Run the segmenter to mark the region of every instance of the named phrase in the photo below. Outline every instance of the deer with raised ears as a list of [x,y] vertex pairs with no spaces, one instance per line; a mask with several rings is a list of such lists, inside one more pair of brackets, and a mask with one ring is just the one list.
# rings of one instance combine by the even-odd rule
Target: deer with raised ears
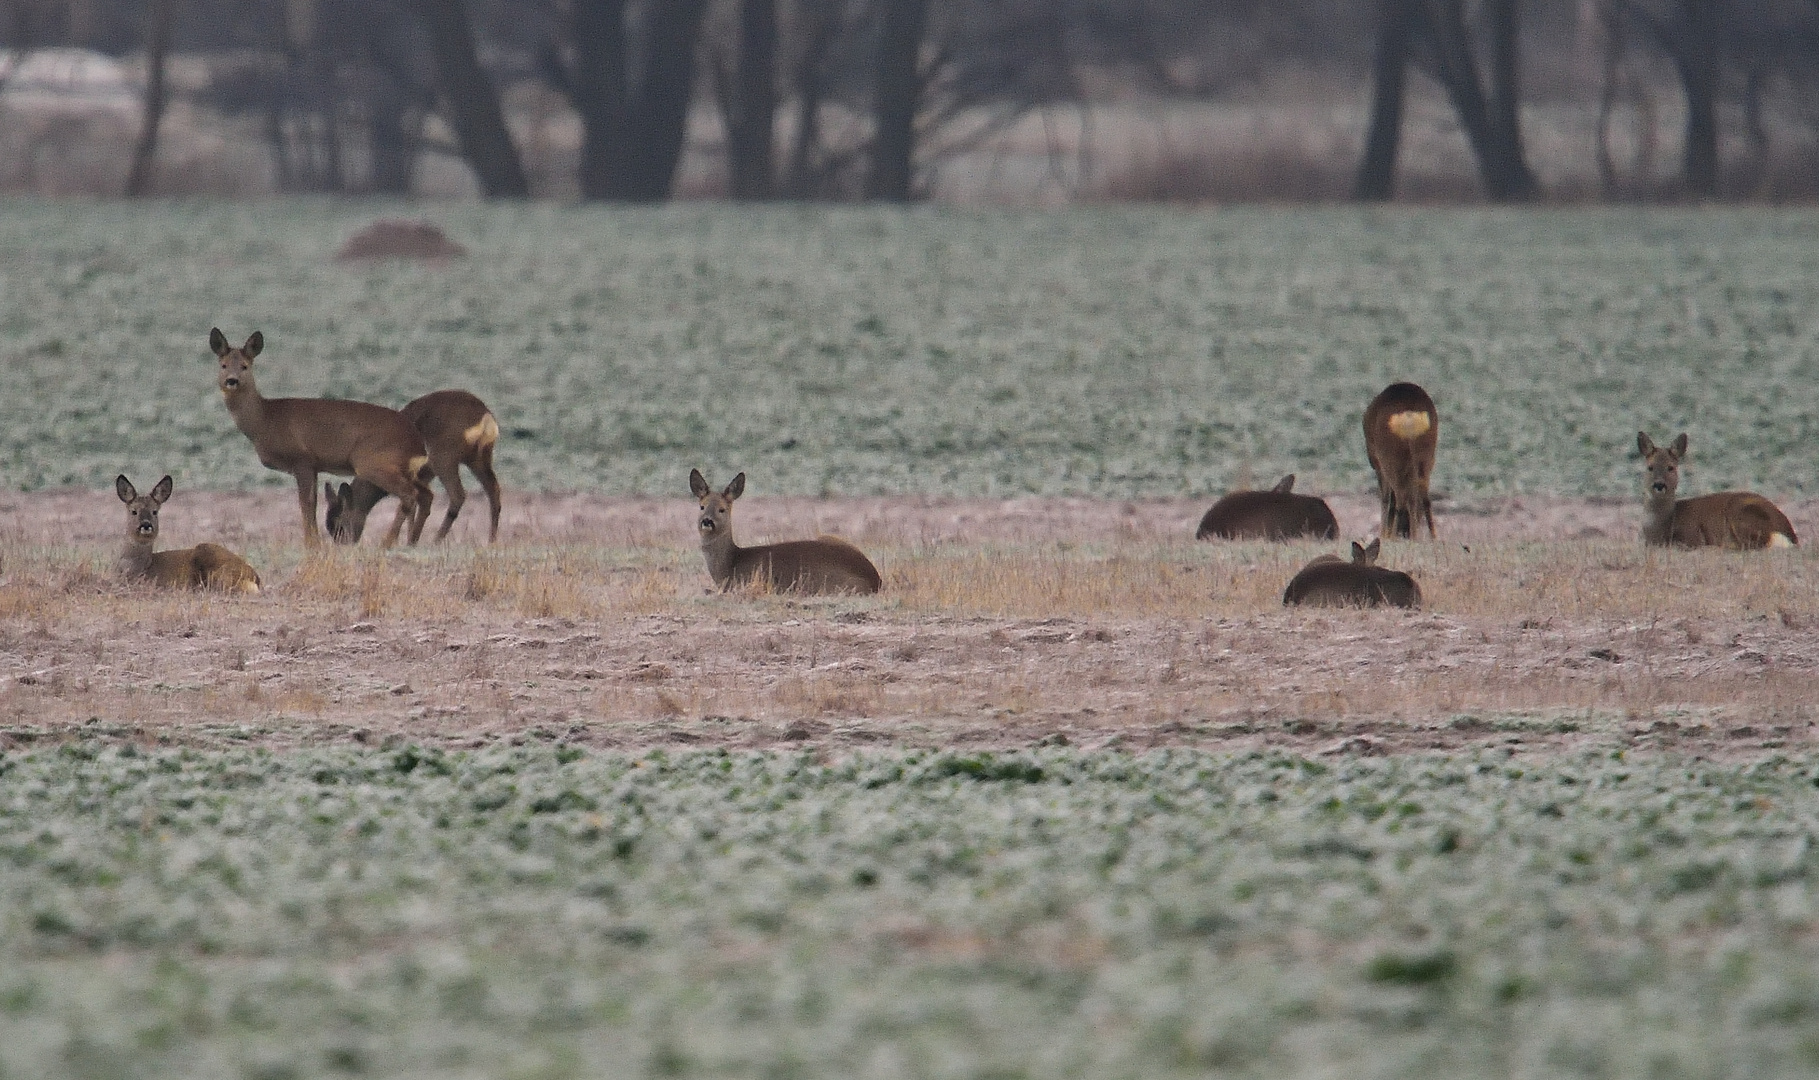
[[741,472],[721,491],[715,492],[698,469],[690,471],[690,489],[700,505],[698,529],[708,571],[716,586],[723,590],[752,583],[764,583],[776,591],[809,594],[850,593],[874,594],[882,587],[882,577],[862,551],[840,537],[830,536],[744,548],[734,541],[731,518],[732,504],[745,490],[745,474]]
[[[429,470],[442,481],[450,501],[435,540],[444,541],[465,502],[466,493],[458,470],[465,464],[475,475],[487,495],[490,510],[489,543],[496,542],[501,506],[501,489],[492,465],[499,429],[495,417],[481,399],[466,390],[452,389],[433,392],[409,403],[399,411],[419,431],[429,456]],[[336,488],[325,484],[327,530],[337,543],[359,543],[370,511],[388,493],[369,481],[359,479]],[[425,501],[411,524],[410,542],[417,543],[431,507]]]
[[1429,490],[1430,478],[1435,462],[1439,424],[1438,412],[1430,396],[1417,384],[1401,382],[1388,386],[1371,401],[1364,414],[1363,423],[1368,460],[1378,479],[1381,511],[1379,535],[1410,538],[1421,522],[1425,520],[1430,539],[1436,537]]
[[1711,546],[1750,549],[1797,546],[1799,540],[1789,519],[1772,501],[1754,492],[1732,491],[1676,500],[1678,468],[1686,453],[1689,438],[1682,432],[1669,447],[1657,447],[1646,433],[1638,432],[1638,449],[1643,457],[1647,475],[1642,536],[1648,545]]
[[1368,547],[1355,542],[1351,544],[1352,557],[1349,563],[1329,554],[1315,559],[1298,572],[1288,585],[1283,596],[1283,605],[1354,606],[1394,606],[1417,609],[1423,603],[1420,588],[1410,574],[1376,566],[1375,562],[1380,552],[1380,539],[1374,539]]
[[1334,539],[1338,537],[1338,525],[1330,508],[1322,498],[1293,494],[1294,474],[1289,474],[1269,491],[1241,491],[1229,493],[1215,502],[1202,518],[1196,534],[1196,539],[1261,539],[1274,541],[1299,538]]
[[124,579],[149,581],[160,586],[183,588],[208,588],[259,595],[262,584],[257,572],[245,559],[222,546],[206,543],[188,548],[155,552],[154,547],[159,531],[159,511],[172,494],[173,480],[166,474],[146,496],[140,496],[124,474],[116,478],[116,494],[127,507],[128,521],[126,544],[116,566]]
[[259,395],[252,364],[263,348],[263,335],[256,331],[239,347],[232,347],[219,328],[210,330],[210,346],[220,361],[218,385],[236,425],[250,439],[262,465],[295,477],[306,544],[320,542],[316,518],[316,480],[320,474],[354,475],[399,498],[401,506],[384,544],[394,545],[405,523],[418,514],[421,500],[425,517],[432,494],[419,477],[429,460],[420,434],[399,412],[379,405],[354,401],[300,398],[267,399]]

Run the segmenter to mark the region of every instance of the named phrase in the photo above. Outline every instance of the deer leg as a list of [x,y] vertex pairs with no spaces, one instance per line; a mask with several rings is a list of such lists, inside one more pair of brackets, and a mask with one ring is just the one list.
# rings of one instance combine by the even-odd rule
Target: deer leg
[[417,482],[401,468],[386,465],[370,471],[361,472],[357,463],[357,474],[399,499],[399,510],[381,547],[387,548],[394,547],[405,526],[416,514],[419,501]]
[[493,449],[489,446],[481,450],[471,468],[486,493],[489,502],[490,516],[489,543],[496,542],[501,506],[501,488],[492,467]]
[[433,491],[428,485],[429,467],[420,470],[414,479],[413,485],[418,497],[417,507],[410,524],[409,541],[413,546],[418,543],[433,506]]
[[306,546],[315,546],[321,542],[316,519],[317,503],[316,484],[318,473],[308,466],[299,466],[294,475],[297,484],[300,509],[304,527],[304,538]]
[[442,481],[448,501],[445,517],[439,528],[435,538],[437,542],[443,542],[457,518],[466,498],[466,494],[460,475],[460,464],[458,460],[440,461],[432,458],[432,465],[438,478]]

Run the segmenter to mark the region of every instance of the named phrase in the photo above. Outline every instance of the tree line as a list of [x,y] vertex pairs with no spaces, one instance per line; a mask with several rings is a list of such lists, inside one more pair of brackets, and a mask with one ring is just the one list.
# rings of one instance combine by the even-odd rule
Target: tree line
[[1602,47],[1598,161],[1608,192],[1616,169],[1608,138],[1627,63],[1656,60],[1671,68],[1686,106],[1680,192],[1704,198],[1719,193],[1721,103],[1740,102],[1749,139],[1761,139],[1761,100],[1773,85],[1819,89],[1819,0],[1175,0],[0,0],[0,41],[16,58],[35,48],[74,44],[147,58],[143,127],[129,174],[128,193],[148,191],[168,92],[164,66],[174,52],[215,56],[209,104],[259,121],[285,189],[407,193],[422,153],[459,154],[487,197],[527,197],[532,185],[509,123],[505,89],[529,84],[558,97],[579,119],[581,142],[574,180],[584,200],[657,201],[672,195],[692,112],[711,107],[723,124],[729,193],[735,198],[914,200],[926,190],[932,162],[988,142],[1037,109],[1086,104],[1110,82],[1123,92],[1204,99],[1288,63],[1354,73],[1370,87],[1370,113],[1352,192],[1359,201],[1393,198],[1411,78],[1426,78],[1445,92],[1490,201],[1524,201],[1543,195],[1522,136],[1523,60],[1537,49],[1562,49],[1574,29],[1593,24]]

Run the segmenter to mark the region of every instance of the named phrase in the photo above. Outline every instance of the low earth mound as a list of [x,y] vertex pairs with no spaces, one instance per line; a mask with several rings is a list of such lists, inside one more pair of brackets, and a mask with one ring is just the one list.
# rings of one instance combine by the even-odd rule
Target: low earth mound
[[438,260],[465,257],[467,252],[463,246],[449,238],[440,228],[429,222],[398,219],[382,219],[372,223],[348,239],[336,254],[337,261],[360,261],[390,259]]

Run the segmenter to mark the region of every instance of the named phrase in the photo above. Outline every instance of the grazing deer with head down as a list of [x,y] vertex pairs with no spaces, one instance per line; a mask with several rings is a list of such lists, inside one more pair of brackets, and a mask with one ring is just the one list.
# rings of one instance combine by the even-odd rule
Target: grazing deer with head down
[[1638,448],[1643,458],[1647,474],[1642,537],[1649,545],[1712,546],[1746,549],[1797,546],[1797,536],[1787,516],[1769,499],[1753,492],[1731,491],[1677,500],[1678,466],[1685,456],[1689,438],[1682,432],[1669,447],[1657,447],[1646,433],[1638,431]]
[[159,531],[159,510],[172,493],[173,480],[166,474],[146,496],[140,496],[133,485],[123,474],[116,478],[116,493],[128,510],[127,543],[116,565],[121,577],[130,580],[145,580],[161,586],[184,588],[210,588],[258,595],[263,584],[253,567],[240,556],[219,545],[207,543],[188,548],[154,552],[154,547]]
[[1272,490],[1231,492],[1217,500],[1201,520],[1196,535],[1197,540],[1213,538],[1282,540],[1303,537],[1332,540],[1338,536],[1338,525],[1330,507],[1319,497],[1292,494],[1295,474],[1288,474]]
[[1351,562],[1345,562],[1335,555],[1325,555],[1315,559],[1298,572],[1288,585],[1283,596],[1283,605],[1356,606],[1388,605],[1409,608],[1421,607],[1422,598],[1419,586],[1409,574],[1375,566],[1380,550],[1380,538],[1366,547],[1353,541]]
[[777,591],[813,594],[836,593],[876,593],[882,586],[882,577],[867,557],[851,543],[835,536],[742,548],[734,540],[731,518],[732,503],[744,492],[745,474],[741,471],[721,492],[714,492],[699,470],[690,470],[690,488],[700,505],[698,528],[707,568],[716,586],[723,589],[760,581]]
[[[501,489],[491,462],[500,431],[492,411],[475,395],[465,390],[453,389],[433,392],[409,403],[399,411],[419,432],[427,449],[430,471],[442,481],[450,502],[435,540],[444,541],[467,498],[458,469],[465,464],[479,481],[488,498],[490,511],[489,543],[496,542],[501,506]],[[370,511],[388,493],[369,481],[360,479],[340,485],[339,492],[331,485],[325,485],[327,530],[337,543],[359,543]],[[421,504],[411,524],[410,542],[417,543],[431,507],[427,500]]]
[[399,412],[378,405],[354,401],[294,398],[265,399],[257,389],[251,365],[263,348],[263,335],[255,331],[240,348],[232,347],[218,328],[210,331],[210,347],[220,360],[219,387],[236,425],[251,441],[260,460],[266,467],[295,476],[306,543],[320,542],[316,518],[316,479],[322,473],[357,476],[400,498],[400,511],[386,538],[385,547],[395,543],[404,523],[416,515],[420,499],[427,503],[432,494],[418,476],[429,460],[421,436]]
[[1425,521],[1431,538],[1435,536],[1429,484],[1436,454],[1439,419],[1435,405],[1427,393],[1415,383],[1401,382],[1388,386],[1371,401],[1364,414],[1363,422],[1368,460],[1378,478],[1381,510],[1380,535],[1409,538],[1421,521]]

